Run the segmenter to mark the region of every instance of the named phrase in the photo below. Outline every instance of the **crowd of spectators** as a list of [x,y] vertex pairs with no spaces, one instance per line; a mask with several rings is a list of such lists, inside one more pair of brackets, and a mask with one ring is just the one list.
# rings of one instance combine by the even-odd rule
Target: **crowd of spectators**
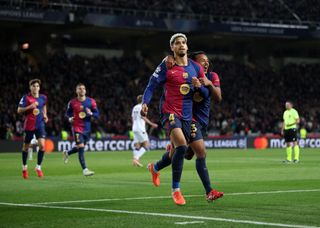
[[[93,123],[93,131],[102,132],[104,136],[119,135],[127,135],[131,127],[131,111],[136,102],[136,96],[142,93],[153,70],[145,64],[145,60],[132,57],[127,57],[108,59],[102,56],[91,58],[76,55],[70,56],[63,52],[48,56],[46,63],[39,61],[35,64],[24,54],[16,52],[0,52],[0,82],[2,95],[0,97],[0,138],[12,138],[21,136],[23,131],[23,117],[16,113],[18,103],[21,97],[29,91],[28,82],[31,78],[38,78],[42,79],[41,92],[48,96],[48,115],[50,120],[46,127],[47,132],[49,136],[58,136],[63,129],[70,131],[70,125],[64,117],[68,101],[75,96],[75,87],[78,82],[83,82],[87,87],[88,96],[95,98],[101,113],[101,117]],[[285,66],[277,73],[271,69],[245,65],[234,61],[214,60],[213,69],[221,76],[223,103],[212,105],[211,118],[209,128],[210,133],[219,135],[246,134],[264,134],[269,133],[276,134],[280,133],[280,125],[284,108],[284,102],[289,99],[293,101],[302,117],[302,123],[309,132],[320,132],[320,112],[318,102],[318,90],[320,82],[317,78],[320,73],[320,64],[306,65],[291,64]],[[154,121],[159,121],[158,103],[161,90],[154,97],[150,111],[150,118]],[[158,136],[161,129],[153,130],[153,135]]]
[[[12,0],[8,1],[0,0],[1,5],[14,6],[18,5],[32,7],[29,2],[37,3],[38,6],[46,8],[50,6],[50,3],[63,5],[64,8],[70,6],[71,9],[77,9],[80,11],[85,10],[99,10],[99,8],[117,9],[108,13],[120,14],[118,13],[128,14],[129,11],[118,11],[119,9],[128,10],[146,11],[148,16],[163,17],[168,17],[168,13],[172,16],[181,18],[193,15],[205,15],[217,18],[232,18],[236,20],[259,20],[277,23],[281,22],[294,22],[307,21],[320,22],[320,2],[316,0],[303,0],[299,1],[291,0],[268,0],[264,1],[254,0],[220,0],[216,1],[200,0],[195,1],[191,0],[174,0],[170,1],[158,0],[151,1],[145,0],[121,0],[117,1],[109,0],[30,0],[26,1],[16,0]],[[58,5],[53,5],[55,10]],[[76,6],[85,6],[80,10],[82,7],[73,7]]]

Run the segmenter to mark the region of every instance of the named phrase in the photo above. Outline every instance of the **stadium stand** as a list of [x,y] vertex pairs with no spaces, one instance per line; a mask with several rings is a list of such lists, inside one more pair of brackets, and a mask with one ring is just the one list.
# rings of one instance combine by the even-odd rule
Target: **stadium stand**
[[[131,109],[135,102],[135,97],[142,92],[153,69],[148,68],[144,61],[133,57],[129,58],[119,58],[107,59],[102,56],[91,58],[76,55],[70,56],[63,52],[48,56],[47,64],[36,61],[32,62],[26,55],[18,52],[1,52],[0,57],[0,82],[4,96],[0,97],[1,108],[0,113],[0,135],[2,139],[10,136],[12,131],[17,138],[22,135],[22,117],[16,114],[17,104],[22,95],[28,92],[28,80],[37,77],[43,81],[42,92],[48,96],[48,115],[50,119],[47,130],[49,136],[56,136],[63,129],[69,126],[64,117],[68,100],[74,96],[74,88],[77,82],[86,82],[88,94],[96,99],[101,112],[101,117],[98,122],[94,123],[93,128],[107,134],[126,135],[131,125],[130,115]],[[214,64],[214,70],[221,76],[222,86],[223,102],[217,105],[213,105],[209,131],[221,135],[238,135],[268,133],[278,134],[280,129],[281,114],[284,108],[284,102],[289,96],[300,110],[302,121],[308,131],[320,132],[320,111],[317,107],[317,91],[320,81],[316,79],[320,72],[320,64],[294,64],[286,65],[277,72],[270,69],[259,68],[252,65],[245,65],[237,62],[215,59]],[[157,98],[155,98],[151,109],[150,116],[153,121],[159,120]],[[284,85],[291,90],[283,90],[283,84]],[[154,131],[155,137],[158,131]]]

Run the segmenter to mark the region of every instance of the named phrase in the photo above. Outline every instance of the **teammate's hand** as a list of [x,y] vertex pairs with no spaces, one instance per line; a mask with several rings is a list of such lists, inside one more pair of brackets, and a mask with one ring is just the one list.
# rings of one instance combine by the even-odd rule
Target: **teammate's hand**
[[74,121],[74,117],[70,117],[69,120],[70,123],[73,123]]
[[47,115],[44,115],[43,118],[44,118],[44,122],[47,123],[48,122],[48,118]]
[[165,57],[164,60],[166,64],[166,67],[169,71],[169,69],[173,68],[174,64],[175,64],[175,60],[173,56],[171,55],[169,55]]
[[201,84],[198,78],[196,77],[192,77],[192,83],[194,87],[199,88],[201,87]]
[[204,86],[208,86],[212,85],[212,83],[206,76],[204,77],[199,79],[200,83]]
[[88,108],[86,108],[86,113],[91,116],[93,115],[92,111]]
[[158,128],[158,124],[154,123],[151,125],[153,128]]
[[143,104],[142,106],[141,113],[140,111],[141,116],[147,116],[148,110],[148,108],[147,104]]

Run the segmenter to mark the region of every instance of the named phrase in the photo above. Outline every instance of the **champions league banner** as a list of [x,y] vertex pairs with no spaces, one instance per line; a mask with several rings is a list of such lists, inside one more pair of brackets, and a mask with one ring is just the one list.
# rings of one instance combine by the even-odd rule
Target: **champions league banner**
[[58,24],[65,24],[68,18],[68,14],[67,12],[57,11],[51,11],[31,10],[22,10],[16,9],[18,10],[8,9],[0,9],[0,20],[19,21],[35,22],[39,23]]
[[[217,137],[219,138],[205,139],[205,145],[207,149],[260,149],[285,148],[286,146],[284,139],[277,137]],[[85,149],[87,151],[109,152],[116,151],[129,151],[133,149],[134,145],[133,140],[123,139],[112,139],[98,140],[90,139],[87,143]],[[46,139],[45,146],[47,153],[58,151],[56,152],[61,152],[64,150],[70,150],[76,144],[72,141],[66,141],[50,139]],[[0,152],[20,152],[22,145],[22,141],[12,141],[4,140],[0,142]],[[300,148],[320,148],[320,138],[308,138],[304,139],[299,139],[299,144]],[[150,139],[150,150],[165,150],[166,146],[170,143],[169,140],[164,140]]]

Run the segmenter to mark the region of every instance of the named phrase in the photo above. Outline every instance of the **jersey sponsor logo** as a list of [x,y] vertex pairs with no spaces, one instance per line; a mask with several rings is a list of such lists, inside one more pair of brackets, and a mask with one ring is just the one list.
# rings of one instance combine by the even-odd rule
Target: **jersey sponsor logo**
[[190,91],[190,86],[187,84],[182,84],[180,87],[180,93],[183,95],[187,95]]
[[200,92],[195,92],[193,98],[194,101],[199,103],[200,102],[204,99],[201,95]]
[[84,112],[80,112],[79,114],[79,118],[82,119],[84,119],[86,117],[86,113]]
[[39,116],[40,110],[36,108],[37,109],[33,109],[33,115],[37,116],[38,114]]

